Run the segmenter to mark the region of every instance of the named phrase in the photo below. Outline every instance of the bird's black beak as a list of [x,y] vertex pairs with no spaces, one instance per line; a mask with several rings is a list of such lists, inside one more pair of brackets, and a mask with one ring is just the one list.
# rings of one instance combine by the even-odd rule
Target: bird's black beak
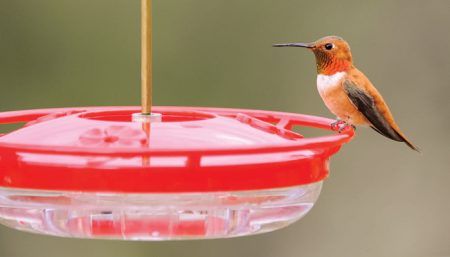
[[311,48],[309,49],[314,48],[314,45],[310,43],[289,43],[285,44],[274,44],[273,47],[296,47]]

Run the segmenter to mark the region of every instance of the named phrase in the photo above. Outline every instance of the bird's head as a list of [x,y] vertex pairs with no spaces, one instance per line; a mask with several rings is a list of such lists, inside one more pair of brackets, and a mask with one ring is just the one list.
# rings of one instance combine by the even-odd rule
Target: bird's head
[[320,39],[314,42],[310,43],[295,43],[279,44],[275,44],[274,47],[301,47],[306,48],[310,50],[315,54],[316,60],[317,71],[319,74],[330,75],[334,74],[338,72],[345,71],[349,69],[353,66],[352,60],[352,56],[349,44],[345,40],[340,37],[334,36],[328,36]]

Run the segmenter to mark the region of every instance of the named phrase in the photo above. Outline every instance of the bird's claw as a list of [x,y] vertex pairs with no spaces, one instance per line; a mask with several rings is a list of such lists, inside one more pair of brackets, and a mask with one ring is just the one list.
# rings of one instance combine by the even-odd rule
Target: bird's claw
[[337,120],[337,121],[330,124],[332,130],[337,131],[340,133],[348,127],[350,126],[354,129],[356,129],[357,128],[353,125],[346,122],[342,120]]
[[331,126],[331,129],[335,131],[340,130],[341,127],[346,124],[346,122],[342,120],[337,120],[329,125]]

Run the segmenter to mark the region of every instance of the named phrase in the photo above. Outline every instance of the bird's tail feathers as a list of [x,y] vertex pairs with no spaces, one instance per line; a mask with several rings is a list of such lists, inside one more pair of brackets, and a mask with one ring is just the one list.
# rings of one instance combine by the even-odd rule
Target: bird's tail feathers
[[420,153],[421,153],[421,150],[416,146],[408,139],[406,137],[400,130],[396,129],[395,130],[395,131],[402,140],[402,142],[403,142],[408,145],[411,149],[416,151]]

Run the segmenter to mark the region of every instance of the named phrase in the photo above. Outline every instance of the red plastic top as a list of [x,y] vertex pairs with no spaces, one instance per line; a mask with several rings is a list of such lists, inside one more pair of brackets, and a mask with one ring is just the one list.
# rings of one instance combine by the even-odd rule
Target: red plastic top
[[155,107],[154,112],[162,114],[162,121],[148,124],[131,121],[131,115],[139,111],[138,107],[92,107],[31,110],[0,113],[0,124],[26,122],[24,127],[0,137],[0,187],[30,189],[142,193],[197,192],[268,189],[306,184],[323,180],[328,174],[328,160],[342,145],[352,139],[353,129],[345,129],[341,134],[333,133],[328,136],[308,138],[292,131],[293,126],[307,126],[330,130],[330,119],[298,114],[251,110],[188,107]]

